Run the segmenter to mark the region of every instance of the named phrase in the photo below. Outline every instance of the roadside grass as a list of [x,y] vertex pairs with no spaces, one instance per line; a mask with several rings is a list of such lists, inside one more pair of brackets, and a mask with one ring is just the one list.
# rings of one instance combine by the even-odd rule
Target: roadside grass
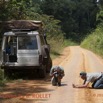
[[97,27],[97,29],[84,39],[85,40],[81,43],[81,47],[88,49],[94,52],[95,53],[96,53],[101,56],[103,57],[103,29],[101,27]]
[[59,56],[61,55],[61,53],[65,47],[70,46],[76,45],[78,44],[69,39],[66,39],[61,42],[54,40],[56,41],[51,41],[50,46],[51,44],[51,58],[54,59]]

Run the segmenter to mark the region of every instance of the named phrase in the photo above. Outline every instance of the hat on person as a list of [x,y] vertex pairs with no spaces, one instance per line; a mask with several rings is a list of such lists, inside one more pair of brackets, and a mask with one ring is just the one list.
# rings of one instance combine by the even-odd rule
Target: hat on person
[[83,71],[81,72],[80,73],[81,76],[85,76],[86,74],[87,73]]

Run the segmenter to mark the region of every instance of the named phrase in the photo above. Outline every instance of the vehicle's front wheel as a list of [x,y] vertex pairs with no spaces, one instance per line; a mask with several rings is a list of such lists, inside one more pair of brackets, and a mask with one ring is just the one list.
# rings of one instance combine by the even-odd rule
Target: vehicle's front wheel
[[50,58],[46,66],[46,72],[49,73],[52,66],[52,59]]

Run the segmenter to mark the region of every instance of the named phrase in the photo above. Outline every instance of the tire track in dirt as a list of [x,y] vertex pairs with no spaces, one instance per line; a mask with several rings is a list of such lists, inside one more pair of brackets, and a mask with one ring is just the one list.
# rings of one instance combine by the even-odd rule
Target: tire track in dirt
[[[84,96],[86,103],[95,103],[95,102],[91,95],[93,94],[91,90],[88,88],[86,89],[84,89],[83,93],[84,91]],[[83,58],[82,62],[81,69],[86,72],[90,72],[91,70],[88,68],[86,67],[89,66],[88,63],[87,57],[82,51],[82,60]]]
[[[87,65],[85,66],[89,65],[88,66],[87,70],[90,70],[87,72],[102,72],[103,70],[103,58],[102,58],[99,56],[88,50],[84,49],[82,49],[83,53],[85,54],[85,58],[87,61]],[[91,90],[91,94],[88,94],[88,97],[93,99],[95,103],[103,103],[103,89],[89,89]]]
[[[80,89],[76,88],[75,97],[75,103],[95,103],[95,102],[92,97],[89,97],[93,94],[92,93],[91,89],[85,88],[78,88]],[[80,53],[80,58],[81,58],[79,62],[79,67],[77,72],[78,74],[78,76],[81,71],[90,72],[89,66],[88,63],[89,65],[87,58],[87,56],[83,53],[81,48],[79,46],[78,49]],[[83,80],[80,78],[76,78],[76,82],[80,83],[79,84],[79,85],[83,84]]]

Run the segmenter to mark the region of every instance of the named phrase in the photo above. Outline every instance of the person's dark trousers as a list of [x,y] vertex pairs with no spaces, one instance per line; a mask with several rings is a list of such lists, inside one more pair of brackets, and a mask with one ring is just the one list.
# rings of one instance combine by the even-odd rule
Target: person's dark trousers
[[93,88],[98,89],[103,89],[103,74],[102,77],[98,80],[95,81],[92,85]]

